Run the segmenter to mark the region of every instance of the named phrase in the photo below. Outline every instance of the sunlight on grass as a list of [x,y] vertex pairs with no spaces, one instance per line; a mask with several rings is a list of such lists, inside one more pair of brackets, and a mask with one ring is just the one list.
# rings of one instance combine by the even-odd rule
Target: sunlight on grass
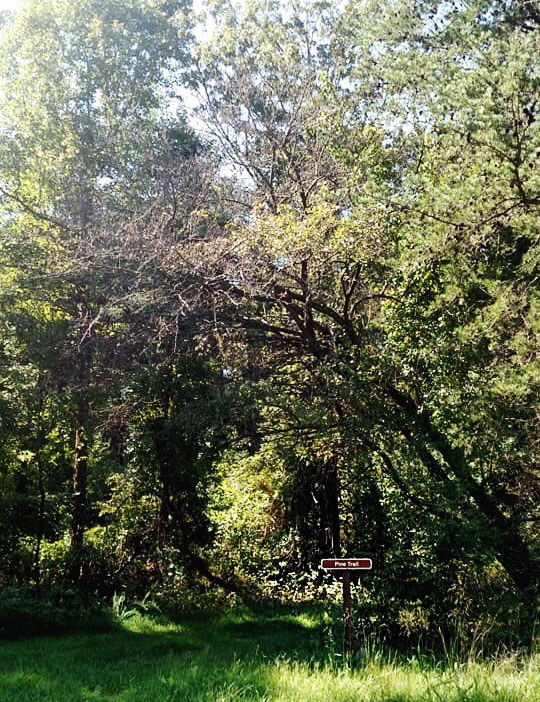
[[452,702],[530,702],[540,699],[540,678],[527,671],[499,674],[494,668],[478,666],[456,671],[433,671],[423,674],[405,667],[368,665],[356,671],[345,670],[339,671],[326,668],[310,670],[303,664],[292,665],[285,663],[269,668],[266,674],[266,680],[271,693],[269,699],[284,702],[297,702],[308,700],[319,702],[376,702],[413,702],[422,700]]
[[137,614],[127,618],[122,621],[121,625],[124,630],[134,633],[149,634],[161,634],[180,633],[184,630],[181,625],[171,622],[157,622],[142,615]]

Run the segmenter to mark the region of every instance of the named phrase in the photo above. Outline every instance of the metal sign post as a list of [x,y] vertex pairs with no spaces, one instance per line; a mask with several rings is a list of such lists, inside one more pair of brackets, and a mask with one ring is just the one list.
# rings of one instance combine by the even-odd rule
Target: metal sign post
[[343,601],[344,623],[344,650],[345,654],[350,654],[353,649],[353,626],[352,603],[350,576],[350,570],[372,570],[372,560],[368,558],[355,558],[353,559],[323,559],[321,562],[321,567],[326,570],[337,571],[343,571]]

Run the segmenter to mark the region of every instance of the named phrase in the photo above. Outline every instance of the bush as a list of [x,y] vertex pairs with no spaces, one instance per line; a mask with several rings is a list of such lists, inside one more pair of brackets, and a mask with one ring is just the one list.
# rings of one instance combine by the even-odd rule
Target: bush
[[111,627],[111,617],[101,603],[89,600],[77,591],[56,591],[41,595],[28,590],[17,588],[4,588],[0,593],[0,637],[7,638],[41,635],[51,635],[80,630],[102,630]]

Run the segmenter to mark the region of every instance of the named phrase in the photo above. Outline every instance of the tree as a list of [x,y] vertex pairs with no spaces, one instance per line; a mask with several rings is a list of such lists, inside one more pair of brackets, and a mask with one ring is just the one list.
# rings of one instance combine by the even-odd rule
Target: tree
[[[107,324],[103,312],[114,297],[111,282],[112,267],[98,272],[89,263],[105,235],[148,204],[161,184],[152,173],[155,162],[183,144],[188,151],[194,145],[181,115],[164,116],[168,82],[181,67],[189,34],[182,15],[188,6],[181,3],[134,2],[129,4],[96,0],[82,0],[76,3],[40,3],[29,1],[3,32],[2,79],[10,84],[3,103],[1,190],[5,215],[4,233],[28,256],[25,270],[15,269],[19,293],[36,301],[36,306],[50,310],[51,319],[63,319],[64,337],[55,341],[55,352],[61,355],[66,368],[60,381],[68,389],[73,434],[71,544],[75,577],[86,524],[88,465],[99,393],[106,375],[100,365],[119,355],[116,334],[122,330],[121,322]],[[44,359],[33,357],[39,368]]]
[[[509,445],[519,445],[518,454],[531,456],[534,381],[520,388],[518,406],[486,389],[492,368],[512,378],[523,336],[515,306],[517,300],[533,336],[535,291],[531,283],[531,234],[537,206],[533,155],[537,148],[535,48],[538,35],[491,21],[481,6],[468,5],[447,16],[443,6],[393,7],[376,22],[367,22],[374,8],[352,4],[337,27],[333,43],[340,64],[330,91],[341,101],[314,127],[303,120],[285,120],[287,141],[294,133],[298,162],[332,163],[338,180],[312,179],[309,199],[297,195],[298,171],[279,171],[282,196],[277,201],[268,182],[268,153],[286,160],[287,143],[279,143],[252,105],[264,105],[271,84],[274,102],[288,106],[288,76],[304,76],[294,37],[282,52],[299,63],[286,71],[265,62],[265,36],[254,42],[263,19],[246,16],[238,39],[229,31],[227,49],[202,77],[225,154],[231,154],[231,136],[223,131],[221,113],[229,120],[229,93],[211,87],[225,84],[248,52],[242,43],[247,35],[257,59],[249,55],[249,95],[235,91],[238,147],[252,179],[254,199],[264,203],[234,229],[237,233],[217,247],[218,272],[206,269],[211,286],[228,302],[236,298],[239,312],[231,318],[262,348],[260,363],[279,370],[278,395],[284,386],[288,399],[281,420],[290,422],[292,396],[306,421],[306,403],[318,402],[320,430],[337,425],[367,454],[372,454],[413,506],[423,502],[396,467],[392,455],[402,455],[431,494],[432,509],[451,523],[457,513],[476,524],[479,541],[469,547],[496,556],[517,587],[527,594],[538,586],[538,574],[526,529],[537,488],[530,467],[494,445],[483,425],[493,427],[492,440],[507,426]],[[498,350],[477,343],[480,330],[510,304]],[[309,86],[323,85],[324,63],[312,70]],[[503,274],[494,262],[504,259],[512,267]],[[321,93],[311,90],[309,104],[316,105]],[[447,210],[451,201],[460,203],[456,216]],[[279,17],[273,14],[273,32],[280,31]],[[313,144],[326,144],[322,159]],[[511,481],[525,494],[518,499]],[[501,56],[512,57],[502,68]]]

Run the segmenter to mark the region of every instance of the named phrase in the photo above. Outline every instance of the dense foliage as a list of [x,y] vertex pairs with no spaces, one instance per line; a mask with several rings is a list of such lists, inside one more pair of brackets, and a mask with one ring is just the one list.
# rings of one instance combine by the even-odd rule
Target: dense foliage
[[322,556],[371,555],[375,570],[356,586],[355,597],[372,629],[393,641],[447,633],[511,644],[530,642],[538,600],[540,568],[538,451],[540,124],[540,10],[535,0],[378,1],[208,2],[200,12],[186,0],[27,0],[19,13],[3,18],[0,55],[0,587],[0,608],[64,590],[107,599],[117,595],[186,607],[224,598],[336,601],[340,584],[317,568]]

